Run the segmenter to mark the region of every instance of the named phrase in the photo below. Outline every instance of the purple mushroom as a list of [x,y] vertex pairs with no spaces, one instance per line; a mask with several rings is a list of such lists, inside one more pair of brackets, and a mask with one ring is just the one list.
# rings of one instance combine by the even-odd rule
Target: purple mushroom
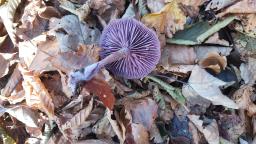
[[103,31],[100,42],[100,47],[102,48],[100,52],[101,61],[88,66],[78,71],[70,73],[69,83],[71,87],[75,88],[76,83],[80,81],[89,80],[103,67],[105,67],[115,75],[129,79],[136,79],[145,77],[147,75],[154,69],[160,58],[160,43],[157,36],[154,31],[148,28],[140,22],[134,19],[119,19],[111,22]]
[[155,32],[148,28],[138,21],[134,19],[119,19],[114,21],[105,28],[102,34],[100,42],[101,49],[100,55],[103,60],[112,54],[116,52],[121,53],[111,59],[111,62],[103,63],[106,64],[106,68],[116,75],[129,79],[134,79],[141,78],[149,74],[155,67],[159,60],[160,56],[160,43]]

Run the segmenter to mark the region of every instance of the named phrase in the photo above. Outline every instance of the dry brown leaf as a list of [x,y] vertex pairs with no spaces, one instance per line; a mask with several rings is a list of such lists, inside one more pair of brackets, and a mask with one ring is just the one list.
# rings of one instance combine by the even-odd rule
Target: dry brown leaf
[[93,98],[92,98],[89,103],[87,107],[86,107],[80,111],[75,115],[74,115],[72,119],[69,120],[62,125],[61,124],[61,129],[64,131],[71,128],[73,129],[78,128],[84,123],[90,114],[93,108]]
[[160,11],[165,5],[165,0],[147,0],[147,5],[151,12],[151,13],[155,13]]
[[11,65],[11,60],[13,60],[15,58],[16,54],[17,53],[12,54],[6,53],[0,53],[0,63],[1,67],[0,74],[0,78],[4,76],[9,72],[9,68]]
[[222,94],[219,87],[222,86],[226,85],[227,83],[223,81],[216,78],[207,72],[203,69],[196,65],[192,71],[192,72],[188,81],[189,86],[191,86],[195,92],[199,94],[202,97],[209,100],[215,105],[221,105],[225,106],[229,108],[238,109],[238,105],[236,103],[226,96]]
[[161,11],[157,13],[153,13],[143,16],[142,21],[144,24],[150,27],[155,28],[158,34],[163,33],[165,33],[170,39],[176,31],[181,30],[184,28],[184,24],[186,23],[186,17],[183,12],[180,8],[178,3],[177,0],[174,0],[163,7]]
[[190,120],[197,128],[205,137],[205,138],[209,144],[219,144],[220,142],[218,126],[216,120],[214,119],[209,125],[205,126],[204,127],[203,122],[204,121],[200,120],[200,116],[194,115],[188,115],[188,117]]
[[164,142],[159,130],[156,124],[154,123],[151,128],[150,131],[150,140],[153,140],[154,143],[163,143]]
[[33,41],[26,41],[19,43],[19,57],[24,61],[26,65],[29,69],[40,73],[40,72],[45,71],[51,71],[56,70],[47,59],[50,57],[57,55],[58,51],[59,44],[56,38],[48,36],[49,35],[41,35],[31,40]]
[[34,106],[41,110],[43,110],[51,119],[54,115],[54,105],[52,101],[52,97],[51,96],[39,77],[39,75],[30,71],[29,71],[25,68],[21,66],[19,68],[22,74],[24,80],[23,83],[23,87],[25,91],[27,105],[32,106]]
[[217,15],[217,16],[221,17],[227,14],[241,14],[256,13],[256,1],[254,0],[242,0],[240,1],[239,1],[226,9]]
[[46,19],[50,19],[52,17],[60,18],[61,16],[60,12],[54,7],[52,6],[45,6],[47,7],[40,8],[38,12],[39,17]]
[[5,111],[10,114],[10,115],[14,117],[25,124],[26,126],[33,127],[38,127],[38,118],[39,118],[34,111],[33,112],[30,108],[23,106],[15,106],[17,107],[9,108]]
[[193,48],[185,46],[173,45],[166,45],[163,50],[162,53],[159,64],[160,65],[164,67],[168,67],[175,64],[190,65],[194,64],[196,59],[196,55]]
[[209,44],[216,44],[224,46],[230,46],[229,42],[223,39],[220,39],[219,34],[218,32],[214,34],[207,39],[204,43]]
[[16,67],[13,72],[11,76],[8,81],[8,82],[5,87],[2,91],[1,93],[2,95],[7,97],[11,95],[12,91],[14,90],[16,86],[20,81],[22,78],[22,76],[18,68],[19,67]]
[[125,101],[125,104],[124,104],[127,110],[130,111],[130,112],[132,116],[132,122],[135,123],[141,124],[148,130],[150,130],[151,127],[154,122],[154,121],[157,116],[157,111],[158,107],[155,101],[151,99],[147,98],[145,99],[130,101]]
[[208,53],[208,54],[205,58],[200,61],[199,60],[199,65],[203,68],[211,69],[212,70],[217,74],[219,73],[226,68],[227,64],[227,60],[225,56],[220,56],[218,53],[214,52],[210,52],[212,53]]
[[236,0],[211,0],[208,4],[205,9],[206,11],[211,10],[217,11],[233,4],[238,1]]
[[233,96],[240,109],[244,109],[247,110],[249,116],[253,116],[256,112],[256,105],[252,102],[251,97],[253,94],[253,88],[251,86],[243,85],[245,86],[241,86],[240,89],[235,92]]
[[79,43],[86,44],[94,44],[99,42],[101,32],[98,29],[98,28],[93,25],[92,26],[87,23],[84,23],[80,22],[78,18],[74,15],[66,15],[59,19],[55,18],[51,18],[49,24],[50,34],[55,35],[58,40],[59,44],[59,48],[60,52],[74,51],[77,50],[77,47]]
[[87,81],[83,87],[90,93],[92,93],[99,97],[99,99],[103,102],[104,106],[105,106],[110,109],[112,110],[114,106],[115,102],[115,97],[112,92],[111,88],[106,81],[103,80],[98,78],[94,78],[89,81]]
[[120,142],[120,144],[123,144],[125,140],[125,131],[126,133],[124,126],[122,125],[120,126],[116,119],[112,119],[113,111],[112,111],[108,109],[106,109],[107,117],[112,127]]
[[248,61],[245,65],[244,63],[240,65],[241,76],[245,83],[245,84],[252,85],[255,83],[256,77],[255,73],[256,69],[256,64],[255,66],[256,60],[256,59],[252,58],[250,58],[249,56]]
[[215,46],[197,46],[193,49],[195,49],[195,52],[198,60],[201,60],[205,58],[205,55],[208,55],[210,53],[214,53],[212,52],[218,53],[223,56],[228,56],[232,50],[232,48],[231,47]]
[[11,94],[11,96],[7,97],[0,95],[0,99],[4,101],[7,101],[11,104],[15,104],[23,101],[24,99],[25,101],[25,91],[23,90],[20,91],[14,94]]
[[236,22],[234,28],[238,31],[252,37],[256,38],[256,14],[243,14],[245,15],[241,15],[239,16],[240,20],[239,22]]
[[141,124],[132,123],[131,126],[132,130],[132,134],[135,142],[138,144],[149,144],[149,136],[146,128]]
[[101,119],[93,126],[92,130],[95,134],[100,135],[105,137],[109,136],[110,137],[114,137],[115,135],[115,134],[107,117],[107,115],[106,115]]

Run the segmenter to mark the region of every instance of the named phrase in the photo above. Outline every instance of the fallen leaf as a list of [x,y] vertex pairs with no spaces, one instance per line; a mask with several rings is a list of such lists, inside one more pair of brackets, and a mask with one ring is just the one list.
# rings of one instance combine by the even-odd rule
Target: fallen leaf
[[256,67],[255,65],[256,59],[252,58],[249,57],[248,62],[247,64],[242,63],[240,67],[241,75],[242,79],[244,80],[245,84],[253,85],[256,79],[256,77],[255,73]]
[[216,44],[224,46],[230,46],[229,42],[224,39],[221,39],[218,32],[216,32],[216,33],[209,37],[204,43],[207,44]]
[[60,12],[54,7],[52,6],[45,6],[47,7],[40,8],[40,10],[38,12],[39,17],[46,19],[50,19],[52,17],[60,18],[61,16]]
[[108,83],[101,79],[95,78],[92,79],[86,82],[84,86],[83,87],[90,93],[92,93],[99,97],[99,99],[103,102],[104,106],[105,106],[111,110],[113,109],[115,102],[115,97],[112,92],[111,88],[108,84]]
[[3,143],[6,144],[16,144],[16,141],[9,135],[7,133],[2,127],[0,127],[0,131]]
[[225,9],[225,10],[218,14],[217,16],[220,17],[224,16],[228,14],[233,14],[244,13],[244,14],[251,13],[256,13],[256,2],[253,0],[243,0],[239,1]]
[[157,109],[158,107],[156,103],[152,99],[146,98],[148,99],[135,100],[131,102],[129,101],[125,102],[125,104],[124,104],[126,109],[131,112],[132,120],[133,124],[134,123],[140,124],[148,130],[150,130],[151,127],[154,122],[155,119],[157,115]]
[[161,53],[162,53],[160,60],[159,65],[162,65],[164,67],[168,67],[172,65],[177,64],[190,65],[195,64],[196,56],[196,55],[193,48],[185,46],[175,45],[166,45],[163,49]]
[[39,75],[27,70],[27,69],[21,66],[19,68],[23,77],[24,81],[23,82],[23,88],[25,92],[27,105],[32,106],[34,106],[41,110],[43,110],[51,119],[54,115],[54,105],[52,101],[52,98],[48,91],[45,87],[41,80],[40,81]]
[[227,60],[225,56],[221,56],[217,53],[213,52],[214,53],[208,53],[206,57],[200,61],[199,60],[199,65],[203,68],[211,69],[212,70],[217,74],[219,73],[226,68],[227,64]]
[[148,8],[150,9],[151,13],[155,13],[160,11],[165,5],[165,0],[148,0],[147,3]]
[[174,44],[191,45],[195,45],[203,43],[206,39],[221,29],[225,27],[232,22],[235,18],[234,16],[231,16],[213,25],[211,25],[207,22],[198,22],[194,24],[190,27],[181,31],[178,31],[173,37],[166,40],[167,43]]
[[108,137],[106,136],[114,137],[115,135],[115,134],[107,117],[107,115],[106,115],[101,119],[93,126],[92,130],[95,134],[99,135],[104,136]]
[[197,59],[200,60],[204,59],[205,57],[205,55],[207,55],[211,53],[217,53],[221,55],[222,56],[229,56],[231,51],[232,51],[232,48],[231,47],[215,46],[198,46],[194,47]]
[[256,18],[256,14],[254,13],[255,14],[251,14],[241,15],[239,18],[240,21],[235,23],[235,24],[234,28],[238,31],[247,35],[251,37],[252,37],[256,38],[256,24],[255,22]]
[[217,11],[233,4],[238,1],[236,0],[211,0],[207,5],[205,9],[206,11],[211,10]]
[[184,25],[186,21],[186,17],[183,12],[180,8],[178,4],[177,0],[173,0],[162,8],[160,12],[156,13],[153,13],[145,15],[142,19],[142,22],[147,26],[155,28],[157,31],[157,33],[165,33],[170,39],[176,31],[181,30],[184,28]]
[[248,56],[252,58],[256,58],[255,54],[256,52],[256,50],[254,46],[256,43],[256,38],[251,37],[241,33],[236,33],[232,35],[234,39],[235,44],[237,47],[237,51],[241,54],[241,58],[244,59]]
[[27,126],[32,127],[38,127],[38,121],[37,123],[38,118],[35,112],[28,108],[29,107],[21,106],[17,106],[15,107],[6,109],[6,112],[9,113],[9,114],[17,119],[22,122]]
[[4,88],[1,92],[1,94],[7,97],[11,95],[11,93],[15,88],[18,83],[19,83],[22,78],[21,74],[18,68],[19,67],[16,67],[13,72],[11,76],[8,81],[8,82]]
[[181,92],[182,91],[178,88],[176,88],[165,82],[155,77],[151,76],[149,76],[145,77],[157,83],[165,90],[166,90],[169,95],[179,103],[182,105],[184,105],[185,101],[185,99]]
[[199,117],[201,116],[193,115],[188,115],[188,117],[192,123],[196,126],[198,130],[202,133],[209,144],[219,144],[220,140],[218,126],[216,121],[214,118],[212,121],[209,125],[205,126],[204,127],[203,122]]
[[149,134],[150,132],[150,140],[153,140],[154,143],[163,143],[164,142],[159,130],[156,124],[153,124],[151,128]]
[[108,109],[106,109],[107,117],[111,125],[119,140],[121,144],[123,144],[125,140],[125,131],[124,126],[120,126],[115,118],[114,120],[113,117],[113,111],[112,111]]
[[149,144],[149,136],[146,128],[141,124],[132,123],[131,125],[132,129],[132,134],[135,142],[139,144]]
[[87,119],[93,108],[93,98],[92,98],[89,103],[87,107],[86,107],[80,111],[69,120],[62,125],[61,124],[61,129],[64,131],[71,128],[77,128],[84,123],[86,119]]
[[78,18],[74,15],[67,15],[59,19],[55,18],[51,18],[49,24],[49,28],[53,34],[54,36],[55,34],[57,38],[59,43],[59,48],[61,52],[66,52],[71,50],[75,51],[76,50],[79,43],[86,44],[94,44],[99,42],[100,35],[100,31],[95,27],[94,26],[90,27],[88,23],[81,23]]
[[1,67],[0,74],[0,78],[4,76],[9,72],[9,68],[11,65],[11,59],[12,61],[15,57],[16,53],[12,54],[6,53],[0,53],[0,63]]
[[235,101],[238,105],[240,109],[244,109],[247,110],[249,116],[253,116],[256,112],[256,106],[251,99],[251,97],[253,94],[253,88],[250,86],[249,86],[243,85],[245,86],[241,86],[240,89],[235,92],[233,96]]
[[79,20],[82,21],[87,18],[89,14],[91,11],[91,10],[88,4],[89,1],[88,1],[82,5],[78,5],[80,6],[77,8],[76,7],[73,3],[70,2],[65,0],[66,1],[60,1],[61,4],[60,7],[78,16]]
[[195,66],[192,72],[188,81],[189,86],[191,86],[196,93],[197,93],[202,97],[209,100],[215,105],[222,105],[227,107],[230,108],[238,109],[238,105],[236,103],[226,96],[222,94],[219,87],[222,86],[226,85],[227,83],[216,78],[208,73],[203,69],[202,70],[199,66]]

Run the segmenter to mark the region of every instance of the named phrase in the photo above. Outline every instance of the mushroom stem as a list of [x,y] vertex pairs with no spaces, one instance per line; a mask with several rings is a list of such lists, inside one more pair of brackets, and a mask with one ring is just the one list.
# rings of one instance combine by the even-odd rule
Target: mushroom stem
[[129,52],[128,48],[124,47],[126,48],[123,48],[111,54],[100,61],[97,63],[99,63],[99,67],[101,68],[105,66],[106,65],[119,60],[127,56],[128,52]]

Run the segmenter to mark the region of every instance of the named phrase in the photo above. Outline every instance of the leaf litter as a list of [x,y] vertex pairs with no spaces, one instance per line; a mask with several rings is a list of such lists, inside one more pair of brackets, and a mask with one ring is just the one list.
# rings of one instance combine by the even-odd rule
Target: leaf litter
[[[56,144],[71,143],[135,143],[139,144],[156,143],[168,143],[172,144],[187,143],[203,144],[255,143],[256,123],[255,117],[256,111],[255,83],[256,79],[255,72],[256,4],[255,0],[123,0],[54,0],[50,1],[34,0],[23,1],[7,0],[0,0],[0,47],[0,62],[1,66],[0,75],[0,128],[1,138],[0,143],[10,144],[17,143],[52,143]],[[135,31],[127,19],[132,19],[145,29],[145,34],[139,27]],[[151,63],[156,56],[150,53],[156,49],[160,51],[161,55],[156,65]],[[127,23],[110,28],[106,27],[114,24],[117,19],[125,19]],[[128,78],[127,74],[133,76],[137,70],[137,79]],[[145,76],[144,71],[150,67],[154,68]],[[106,41],[106,35],[101,34],[105,30],[110,38]],[[113,68],[119,70],[122,75],[117,75]],[[111,52],[115,56],[108,56]]]

